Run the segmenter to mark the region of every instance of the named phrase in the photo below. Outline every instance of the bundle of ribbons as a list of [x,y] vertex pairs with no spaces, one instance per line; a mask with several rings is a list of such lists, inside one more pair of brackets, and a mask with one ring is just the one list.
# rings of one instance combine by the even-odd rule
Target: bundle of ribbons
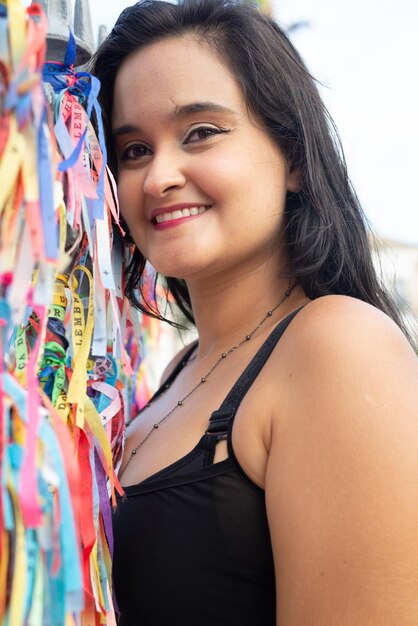
[[39,4],[27,8],[18,0],[0,1],[0,498],[0,623],[10,626],[43,626],[115,624],[115,607],[112,597],[111,572],[112,544],[111,509],[115,504],[115,490],[122,493],[116,474],[123,450],[125,424],[148,394],[142,382],[140,338],[147,334],[149,343],[156,340],[156,327],[144,334],[144,321],[123,296],[125,267],[130,253],[123,242],[114,181],[107,167],[98,97],[99,83],[92,75],[74,70],[75,44],[71,34],[64,62],[45,61],[47,22]]

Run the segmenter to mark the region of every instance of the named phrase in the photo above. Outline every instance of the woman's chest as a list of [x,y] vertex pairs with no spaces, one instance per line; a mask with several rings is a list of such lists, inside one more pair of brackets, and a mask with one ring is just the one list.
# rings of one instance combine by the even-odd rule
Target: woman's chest
[[[140,414],[128,429],[122,468],[123,474],[122,485],[137,484],[185,456],[194,448],[207,429],[211,415],[220,407],[225,396],[228,392],[228,380],[222,385],[209,387],[182,401],[182,387],[175,385],[144,410]],[[254,483],[263,488],[265,471],[268,457],[268,442],[270,430],[270,410],[264,377],[260,376],[249,389],[236,411],[232,424],[231,441],[234,453],[243,470]],[[217,444],[214,457],[214,464],[228,457],[227,440],[220,440]]]

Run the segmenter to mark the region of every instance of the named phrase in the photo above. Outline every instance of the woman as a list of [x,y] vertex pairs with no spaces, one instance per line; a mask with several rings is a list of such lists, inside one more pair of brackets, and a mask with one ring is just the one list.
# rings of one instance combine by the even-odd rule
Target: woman
[[125,10],[95,57],[94,71],[103,84],[101,94],[112,167],[117,177],[120,206],[129,234],[136,246],[126,291],[132,302],[154,315],[159,315],[137,297],[146,258],[163,277],[183,313],[196,324],[199,340],[176,357],[166,370],[162,387],[129,427],[120,477],[126,493],[115,514],[114,578],[122,625],[178,625],[381,626],[418,624],[418,481],[417,358],[398,326],[397,312],[375,277],[363,217],[312,79],[285,34],[270,19],[252,7],[225,0],[184,0],[177,5],[147,0]]

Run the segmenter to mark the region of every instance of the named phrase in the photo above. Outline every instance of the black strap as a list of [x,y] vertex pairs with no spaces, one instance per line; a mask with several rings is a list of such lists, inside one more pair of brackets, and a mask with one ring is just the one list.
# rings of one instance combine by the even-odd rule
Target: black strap
[[222,403],[219,409],[213,412],[210,418],[208,427],[207,434],[217,434],[228,431],[230,423],[233,419],[245,395],[260,372],[280,338],[296,315],[303,307],[301,307],[291,313],[276,326],[234,385]]

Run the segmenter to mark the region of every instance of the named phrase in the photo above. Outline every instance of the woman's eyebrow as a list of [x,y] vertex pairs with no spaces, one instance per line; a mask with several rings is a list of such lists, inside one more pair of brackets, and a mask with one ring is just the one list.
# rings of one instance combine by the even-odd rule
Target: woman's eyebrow
[[138,126],[130,124],[126,124],[113,129],[112,130],[112,139],[114,140],[119,137],[128,134],[138,132],[141,130]]
[[221,113],[231,115],[237,115],[237,113],[231,109],[220,104],[212,102],[196,102],[191,104],[181,105],[177,105],[174,110],[171,116],[173,118],[186,117],[198,113],[204,113],[208,112],[217,113]]
[[[218,113],[236,116],[237,112],[220,104],[211,102],[198,102],[184,105],[177,105],[170,115],[170,119],[177,119],[186,117],[200,113]],[[115,128],[112,132],[112,138],[115,139],[126,134],[138,132],[142,129],[139,126],[131,124],[126,124]]]

